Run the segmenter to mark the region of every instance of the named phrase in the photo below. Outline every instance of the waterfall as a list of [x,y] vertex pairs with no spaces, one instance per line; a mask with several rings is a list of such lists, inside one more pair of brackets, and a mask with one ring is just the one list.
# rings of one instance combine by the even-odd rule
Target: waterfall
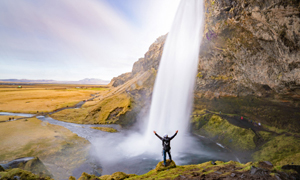
[[204,21],[204,4],[203,0],[182,0],[179,6],[173,23],[166,40],[156,79],[154,87],[149,119],[146,131],[146,140],[152,145],[161,146],[161,142],[154,136],[153,131],[154,129],[161,137],[166,132],[170,137],[174,134],[176,130],[180,130],[177,136],[172,142],[172,151],[178,151],[187,144],[185,140],[188,130],[193,101],[193,94],[198,65],[198,58]]
[[155,155],[157,158],[161,151],[162,147],[161,142],[153,133],[154,129],[161,137],[165,132],[170,136],[174,134],[176,130],[180,130],[178,134],[171,142],[172,154],[176,154],[185,148],[192,147],[193,142],[187,134],[188,130],[191,111],[193,100],[193,93],[197,70],[199,50],[200,46],[204,21],[204,5],[203,0],[181,0],[172,26],[166,40],[154,87],[148,122],[145,128],[142,128],[143,134],[131,132],[129,137],[124,140],[120,144],[116,146],[117,151],[128,156],[137,156],[145,153]]

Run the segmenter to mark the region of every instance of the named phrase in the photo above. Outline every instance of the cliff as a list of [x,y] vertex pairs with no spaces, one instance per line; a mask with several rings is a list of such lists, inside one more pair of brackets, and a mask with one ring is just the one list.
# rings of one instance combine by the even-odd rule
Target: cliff
[[[290,129],[298,132],[300,128],[298,120],[300,116],[298,113],[300,102],[300,29],[300,5],[299,1],[289,0],[290,1],[270,0],[265,1],[225,0],[205,0],[205,25],[202,43],[200,49],[198,69],[198,73],[196,78],[195,97],[194,109],[209,109],[215,111],[223,111],[227,113],[246,115],[255,120],[281,128]],[[133,66],[130,79],[138,75],[151,69],[157,71],[162,54],[167,34],[158,38],[150,47],[143,58],[140,58]],[[154,80],[151,80],[152,84],[147,85],[148,95],[151,96]],[[113,80],[120,82],[125,83],[123,74]],[[286,123],[287,118],[290,122]],[[236,97],[239,99],[231,99]],[[155,78],[155,73],[152,78]]]
[[[300,85],[300,61],[299,56],[300,40],[300,9],[299,1],[282,1],[278,0],[256,1],[245,1],[221,0],[217,1],[205,0],[206,14],[206,21],[204,35],[199,61],[199,74],[197,78],[197,86],[196,91],[209,96],[238,96],[253,95],[261,97],[275,94],[286,95],[299,100]],[[299,106],[299,101],[294,103]]]

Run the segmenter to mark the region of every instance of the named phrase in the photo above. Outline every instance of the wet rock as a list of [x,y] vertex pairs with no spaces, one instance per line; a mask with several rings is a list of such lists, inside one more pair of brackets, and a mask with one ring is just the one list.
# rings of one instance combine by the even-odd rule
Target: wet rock
[[14,175],[13,180],[21,180],[21,177],[19,176],[15,176]]
[[223,173],[219,171],[215,171],[216,174],[223,174]]
[[19,168],[23,170],[29,171],[35,174],[37,174],[41,176],[42,177],[53,177],[53,175],[47,170],[46,166],[42,163],[38,157],[24,157],[26,158],[22,158],[16,159],[7,163],[8,164],[2,164],[2,165],[4,169]]
[[259,162],[259,167],[265,169],[269,169],[269,170],[273,168],[273,164],[271,162],[267,161],[262,161],[264,162]]
[[280,175],[275,175],[275,178],[278,180],[283,180],[278,176]]
[[6,171],[5,170],[0,164],[0,172],[2,171]]
[[255,168],[257,167],[252,166],[250,170],[250,174],[253,175],[263,176],[268,174],[269,173],[265,170],[260,168]]

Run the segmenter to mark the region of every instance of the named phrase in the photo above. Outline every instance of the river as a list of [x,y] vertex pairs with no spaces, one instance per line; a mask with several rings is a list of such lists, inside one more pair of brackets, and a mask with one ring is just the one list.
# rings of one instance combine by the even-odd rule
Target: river
[[[92,159],[94,164],[102,169],[101,175],[110,174],[119,171],[131,174],[143,174],[154,168],[158,162],[162,160],[162,156],[155,155],[146,153],[137,155],[127,154],[121,148],[121,144],[130,138],[135,139],[130,135],[137,134],[138,136],[136,129],[124,129],[119,125],[115,124],[105,125],[98,125],[78,124],[59,121],[47,116],[37,116],[36,118],[44,122],[48,122],[51,124],[62,126],[68,129],[79,136],[88,140],[92,145],[89,161]],[[191,135],[186,141],[193,142],[192,146],[185,144],[181,145],[189,147],[178,154],[172,154],[173,159],[177,165],[196,164],[202,163],[208,161],[217,161],[215,160],[227,161],[231,160],[238,161],[237,157],[221,145],[211,141],[204,137]],[[83,172],[92,173],[94,167],[90,165],[90,161],[85,164],[79,165],[77,169],[73,170],[73,174],[77,179],[81,174]],[[112,133],[96,130],[89,127],[111,127],[117,129],[118,133]],[[32,117],[36,115],[31,114],[0,112],[0,115]],[[134,148],[139,145],[140,142],[132,142],[135,144]],[[159,139],[157,139],[157,143],[161,143]],[[158,152],[161,152],[161,149],[157,149]],[[96,173],[95,175],[100,175]]]

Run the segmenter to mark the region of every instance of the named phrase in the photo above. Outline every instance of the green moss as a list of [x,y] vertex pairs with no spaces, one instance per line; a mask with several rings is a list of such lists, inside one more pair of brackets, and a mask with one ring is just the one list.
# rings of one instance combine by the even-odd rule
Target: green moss
[[264,141],[268,141],[272,139],[273,135],[273,133],[264,131],[259,131],[258,134],[262,137]]
[[167,166],[164,166],[164,162],[162,161],[158,163],[155,169],[155,171],[161,171],[173,168],[177,167],[176,166],[176,165],[174,161],[167,160],[166,162]]
[[113,132],[118,132],[116,129],[108,127],[90,127],[90,128],[103,131],[108,132],[115,133]]
[[255,133],[250,129],[247,129],[241,128],[231,124],[219,116],[215,115],[213,115],[210,119],[199,131],[201,135],[207,136],[211,138],[214,138],[219,142],[234,149],[245,150],[250,150],[255,148],[256,147],[254,142],[253,139],[255,137]]
[[193,111],[192,115],[195,116],[206,114],[206,109],[200,109],[202,110],[197,110]]
[[202,78],[203,76],[201,72],[200,71],[197,75],[198,78]]
[[49,180],[52,178],[46,177],[41,177],[38,175],[36,175],[30,172],[31,171],[26,171],[18,168],[14,168],[4,172],[0,172],[1,180],[7,180],[14,179],[15,175],[16,176],[20,177],[20,179],[33,180],[38,180],[36,179],[43,180]]
[[94,175],[86,174],[88,173],[83,172],[81,176],[80,176],[78,180],[102,180],[100,178]]
[[[255,120],[259,119],[264,128],[268,128],[269,130],[277,132],[277,133],[286,132],[300,133],[300,127],[299,120],[300,116],[299,112],[299,108],[284,104],[280,100],[277,101],[273,99],[263,98],[258,98],[253,96],[241,97],[222,97],[218,99],[213,100],[202,97],[194,97],[194,107],[197,107],[197,109],[206,109],[210,111],[217,112],[222,111],[222,114],[236,114],[240,116],[243,115],[243,116],[247,115],[249,120]],[[276,126],[276,129],[270,129]]]
[[275,165],[282,165],[294,163],[295,164],[300,164],[300,148],[299,143],[300,145],[300,141],[299,139],[292,136],[281,135],[274,138],[262,146],[261,149],[253,154],[253,159],[256,161],[269,161],[273,163]]
[[197,131],[198,130],[202,127],[209,121],[212,116],[212,114],[204,114],[206,115],[198,116],[193,116],[192,118],[193,130]]
[[121,172],[116,172],[111,175],[104,175],[99,178],[102,180],[121,180],[136,176],[135,174],[128,174]]
[[224,80],[224,81],[233,79],[233,77],[231,76],[217,75],[219,76],[211,76],[211,79],[218,80]]
[[77,179],[73,176],[70,176],[68,180],[75,180]]
[[[216,165],[212,165],[212,161],[207,162],[200,164],[195,165],[191,165],[175,166],[175,162],[168,161],[170,163],[174,163],[172,167],[166,169],[163,165],[163,162],[159,162],[156,167],[156,168],[143,175],[132,175],[121,172],[117,172],[111,175],[104,175],[99,178],[102,180],[120,180],[124,179],[131,180],[137,180],[144,179],[153,180],[153,179],[157,180],[174,179],[178,178],[183,179],[181,178],[188,179],[199,179],[204,178],[209,179],[230,178],[230,174],[235,171],[241,173],[245,172],[249,172],[252,166],[256,166],[259,164],[250,162],[246,164],[238,163],[240,162],[230,161],[229,162],[215,161]],[[277,166],[277,167],[272,170],[272,172],[277,172],[281,171],[282,172],[281,168]],[[216,176],[215,171],[224,172],[217,177]],[[89,175],[84,175],[87,176]]]

